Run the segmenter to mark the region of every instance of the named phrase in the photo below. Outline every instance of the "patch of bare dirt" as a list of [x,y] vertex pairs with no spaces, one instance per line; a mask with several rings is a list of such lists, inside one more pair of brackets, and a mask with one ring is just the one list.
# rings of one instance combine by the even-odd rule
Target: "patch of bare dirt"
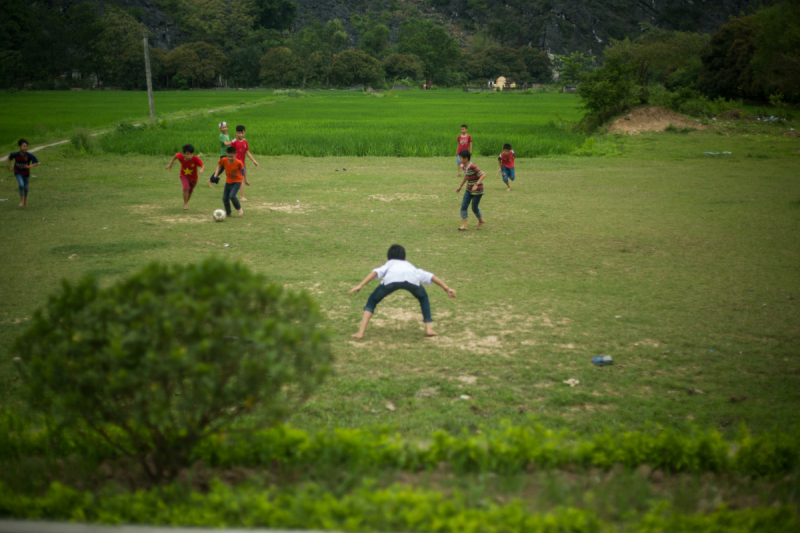
[[607,128],[607,133],[619,132],[630,134],[638,134],[642,132],[655,131],[663,131],[670,125],[680,128],[692,127],[701,130],[707,128],[696,120],[659,106],[651,106],[637,109],[627,115],[616,120]]
[[304,214],[307,212],[315,210],[310,205],[296,202],[297,203],[282,203],[278,204],[274,203],[264,203],[252,206],[254,209],[261,210],[267,209],[268,211],[300,214]]
[[389,194],[385,195],[381,194],[375,194],[368,196],[372,199],[384,202],[401,201],[419,201],[427,199],[438,199],[438,195],[424,195],[413,193],[397,193],[395,194]]

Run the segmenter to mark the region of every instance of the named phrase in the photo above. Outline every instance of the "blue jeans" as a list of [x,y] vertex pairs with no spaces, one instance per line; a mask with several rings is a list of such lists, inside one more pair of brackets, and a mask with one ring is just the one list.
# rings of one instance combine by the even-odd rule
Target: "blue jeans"
[[17,180],[19,188],[19,196],[27,196],[29,188],[29,175],[23,175],[15,173],[15,176]]
[[385,285],[381,284],[375,289],[369,297],[364,310],[373,313],[377,304],[390,294],[400,289],[403,289],[409,292],[419,301],[423,317],[424,323],[429,323],[433,322],[431,312],[429,298],[424,288],[420,285],[415,285],[408,282],[398,282]]
[[479,206],[480,201],[483,195],[472,195],[469,190],[466,190],[462,199],[461,212],[461,218],[467,218],[468,214],[468,208],[471,202],[472,204],[472,210],[478,218],[482,218],[482,215]]
[[237,194],[241,185],[240,181],[235,183],[226,183],[223,194],[223,201],[227,216],[232,215],[231,204],[232,203],[234,208],[238,211],[241,207],[240,203],[236,197]]
[[508,184],[509,179],[513,181],[515,180],[515,170],[512,166],[512,168],[508,168],[503,166],[501,166],[502,178],[504,183]]

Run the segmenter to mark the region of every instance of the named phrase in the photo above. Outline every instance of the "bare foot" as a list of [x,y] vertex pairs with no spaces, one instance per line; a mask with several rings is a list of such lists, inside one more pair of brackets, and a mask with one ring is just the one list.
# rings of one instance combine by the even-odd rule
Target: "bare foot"
[[25,203],[21,201],[18,206],[19,207],[25,207]]
[[457,228],[459,231],[466,231],[468,228],[465,226],[461,226]]
[[507,189],[507,192],[511,190],[511,189],[509,186]]
[[242,196],[241,199],[241,201],[248,201],[248,199]]
[[438,336],[438,334],[432,330],[428,330],[430,331],[426,331],[425,336],[428,337],[434,337]]
[[362,339],[364,335],[363,333],[359,332],[358,332],[354,334],[353,333],[352,338],[358,339]]
[[184,210],[188,210],[188,204],[184,204],[183,209]]
[[238,212],[238,214],[240,217],[244,215],[243,209],[239,209]]
[[475,228],[476,230],[480,230],[485,223],[485,221],[481,221]]

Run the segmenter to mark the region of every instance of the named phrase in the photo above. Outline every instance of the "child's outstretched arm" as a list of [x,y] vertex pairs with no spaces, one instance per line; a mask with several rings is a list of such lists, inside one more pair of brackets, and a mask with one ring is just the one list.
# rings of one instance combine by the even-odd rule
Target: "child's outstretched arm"
[[441,279],[434,275],[431,280],[434,283],[442,288],[448,295],[452,299],[454,299],[456,295],[456,291],[446,285]]
[[199,165],[198,166],[198,172],[202,174],[204,171],[205,166],[201,164]]
[[377,273],[373,270],[360,284],[352,288],[349,292],[350,296],[358,292],[369,282],[377,277]]
[[260,166],[259,165],[251,154],[249,150],[247,150],[246,155],[249,157],[256,167]]
[[467,179],[466,174],[466,170],[465,168],[465,173],[461,183],[457,189],[456,192],[459,193]]
[[486,176],[486,174],[485,172],[481,172],[481,175],[480,175],[478,180],[475,185],[476,186],[481,185]]
[[172,165],[177,158],[178,154],[175,154],[168,165],[165,168],[166,170],[170,170],[172,166]]

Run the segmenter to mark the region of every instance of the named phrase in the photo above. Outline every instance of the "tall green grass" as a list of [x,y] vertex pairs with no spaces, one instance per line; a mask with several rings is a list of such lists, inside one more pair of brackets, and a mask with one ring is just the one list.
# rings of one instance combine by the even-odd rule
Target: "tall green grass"
[[533,157],[566,154],[583,144],[585,136],[547,125],[555,120],[580,118],[574,95],[469,94],[455,91],[420,92],[411,91],[381,98],[363,93],[313,93],[313,98],[285,99],[273,105],[238,111],[198,115],[170,123],[167,130],[146,129],[134,131],[117,131],[102,138],[101,145],[105,151],[121,154],[172,155],[185,143],[192,143],[198,152],[217,155],[217,123],[226,120],[232,132],[237,124],[246,125],[251,152],[261,155],[341,156],[378,156],[427,157],[456,155],[456,140],[461,124],[468,124],[476,155],[487,156],[499,154],[504,143],[510,143],[519,157]]

